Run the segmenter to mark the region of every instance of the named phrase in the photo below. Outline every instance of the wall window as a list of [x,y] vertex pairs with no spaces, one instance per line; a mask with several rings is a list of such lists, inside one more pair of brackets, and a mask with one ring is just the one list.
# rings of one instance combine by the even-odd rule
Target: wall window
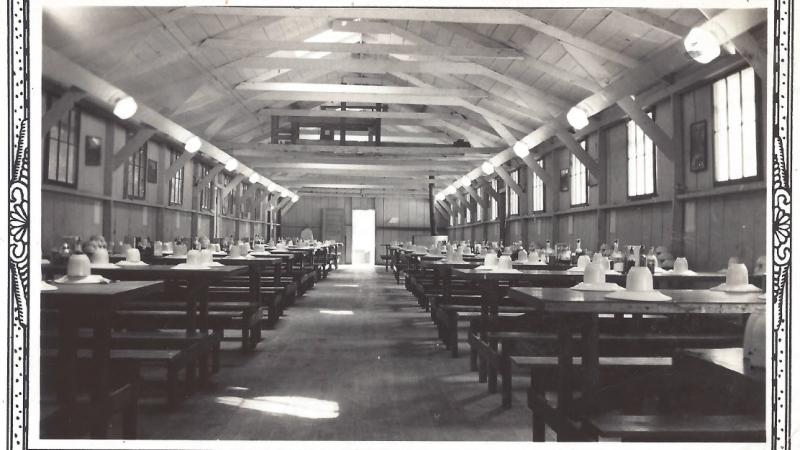
[[[148,153],[148,146],[146,141],[142,146],[129,157],[125,164],[124,179],[124,198],[133,199],[144,200],[146,191],[146,177]],[[128,134],[128,139],[132,138],[133,134]]]
[[460,225],[462,224],[462,215],[460,210],[457,214],[457,224]]
[[453,226],[454,224],[454,217],[451,213],[450,218],[450,226]]
[[[169,205],[180,205],[183,203],[184,181],[184,169],[182,166],[169,181]],[[170,158],[170,165],[174,164],[180,157],[180,153],[175,151],[169,150]]]
[[[516,191],[507,186],[507,207],[508,215],[515,215],[519,214],[519,196]],[[515,183],[519,184],[519,176],[520,170],[515,171],[510,173],[510,177]]]
[[199,208],[205,210],[211,209],[211,197],[212,187],[210,182],[203,186],[197,186],[198,181],[207,175],[210,169],[205,165],[196,161],[193,164],[193,183],[199,192]]
[[[232,211],[232,201],[233,195],[232,189],[229,194],[222,199],[222,210],[221,214],[225,215],[226,214],[230,214]],[[227,186],[231,182],[233,177],[227,174],[223,175],[223,186]]]
[[466,209],[465,216],[465,223],[471,223],[472,221],[471,208],[471,204],[468,204]]
[[[491,198],[490,213],[490,220],[494,221],[498,219],[498,207],[497,200],[493,197]],[[497,178],[494,178],[491,183],[493,189],[497,192],[498,190],[498,182]]]
[[[72,108],[69,113],[50,128],[44,140],[44,166],[45,170],[44,181],[57,184],[62,184],[75,187],[77,183],[78,150],[80,123],[80,116],[78,108]],[[46,108],[50,107],[55,100],[51,96],[47,96],[46,103]]]
[[[532,181],[532,190],[531,194],[533,203],[533,212],[541,212],[545,210],[545,202],[544,204],[545,195],[544,191],[545,187],[543,180],[534,172],[530,172],[533,178]],[[537,161],[540,167],[544,168],[544,158]]]
[[[578,206],[588,204],[588,189],[586,168],[574,154],[571,154],[570,165],[570,202],[571,206]],[[580,143],[581,148],[586,152],[586,142],[585,140]]]
[[[476,202],[476,222],[479,222],[483,220],[483,209],[480,202]],[[483,199],[483,192],[482,187],[478,187],[476,190],[477,194],[480,199]]]
[[[651,139],[630,119],[627,124],[627,157],[628,167],[627,171],[628,183],[628,197],[636,197],[647,196],[655,194],[656,161],[655,154],[655,147]],[[652,112],[647,114],[652,118]]]
[[756,83],[753,69],[749,67],[717,81],[713,85],[714,129],[714,181],[723,182],[759,177],[760,172],[757,147]]

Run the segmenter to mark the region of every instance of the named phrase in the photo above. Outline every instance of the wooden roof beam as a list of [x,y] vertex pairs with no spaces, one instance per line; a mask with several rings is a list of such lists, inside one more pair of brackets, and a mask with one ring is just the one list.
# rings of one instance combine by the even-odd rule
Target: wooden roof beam
[[569,151],[577,158],[596,179],[601,179],[602,173],[599,163],[590,156],[587,151],[583,149],[573,135],[564,129],[559,129],[555,133],[559,140],[561,140]]
[[173,161],[170,165],[164,172],[164,180],[169,180],[194,157],[195,153],[184,151],[177,160]]
[[526,166],[532,170],[536,176],[538,176],[543,182],[548,190],[559,190],[559,180],[553,175],[540,166],[538,161],[534,158],[532,154],[528,154],[522,159]]
[[471,197],[475,199],[477,203],[481,205],[482,208],[488,208],[489,204],[487,200],[478,195],[477,191],[471,186],[464,186],[464,189],[468,192]]
[[71,88],[58,99],[51,106],[44,114],[42,118],[41,129],[43,139],[59,121],[65,118],[74,107],[76,103],[86,97],[89,93],[76,88]]
[[492,187],[491,182],[487,180],[488,179],[484,176],[478,177],[478,181],[486,191],[492,197],[496,200],[500,200],[500,196],[498,192]]
[[300,93],[309,92],[320,93],[394,95],[427,96],[450,96],[466,98],[481,98],[485,95],[478,89],[450,89],[396,86],[375,86],[308,83],[274,82],[266,82],[264,83],[241,83],[236,86],[236,90],[245,90],[275,92],[295,92]]
[[242,174],[237,174],[228,184],[224,186],[221,195],[223,198],[227,195],[243,181],[246,177]]
[[521,25],[584,49],[616,63],[630,67],[636,67],[639,61],[583,38],[516,10],[508,9],[404,8],[254,8],[232,7],[220,8],[208,7],[206,8],[195,8],[194,11],[207,14],[260,15],[267,16],[293,16],[336,19],[342,18],[359,19],[403,20],[443,22]]
[[123,164],[126,160],[143,146],[156,132],[156,130],[152,128],[143,128],[138,130],[134,136],[126,142],[124,146],[118,151],[114,155],[112,167],[112,170],[115,170]]
[[524,196],[525,192],[523,188],[516,182],[512,179],[510,175],[502,166],[497,166],[499,167],[495,167],[495,171],[505,183],[506,187],[509,187],[513,190],[520,196]]
[[397,54],[433,56],[438,57],[488,58],[495,59],[521,59],[524,55],[512,49],[493,49],[482,47],[455,47],[435,45],[399,45],[387,44],[327,42],[281,41],[262,39],[212,39],[203,40],[200,48],[211,48],[224,50],[239,49],[250,49],[268,51],[297,51],[389,55]]
[[[676,144],[671,137],[644,112],[631,96],[626,96],[618,99],[617,104],[655,144],[666,157],[671,161],[675,161],[678,152]],[[607,80],[610,76],[603,66],[590,55],[583,51],[574,47],[567,45],[565,47],[579,65],[583,67],[588,73],[592,74],[603,87],[607,86]]]

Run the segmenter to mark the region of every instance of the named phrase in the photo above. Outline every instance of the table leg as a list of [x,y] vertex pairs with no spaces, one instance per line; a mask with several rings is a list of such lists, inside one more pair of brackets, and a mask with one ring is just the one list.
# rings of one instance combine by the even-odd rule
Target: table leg
[[194,334],[197,330],[197,297],[196,299],[197,291],[197,284],[200,284],[199,280],[192,279],[188,281],[188,285],[184,293],[186,306],[187,320],[187,324],[186,328],[187,334]]
[[91,392],[91,399],[94,406],[91,435],[95,438],[103,438],[107,437],[108,421],[107,411],[103,411],[101,407],[104,403],[110,391],[110,362],[111,340],[111,317],[107,315],[103,317],[98,318],[97,324],[93,327],[93,352],[92,356],[93,372],[95,376]]
[[[492,324],[496,323],[498,317],[499,303],[503,296],[500,290],[499,283],[488,281],[485,284],[485,298],[488,303],[488,319],[485,325],[486,332],[488,332],[488,327]],[[488,384],[487,388],[489,393],[496,393],[497,389],[498,375],[497,358],[495,358],[495,363],[488,364]],[[491,351],[494,355],[498,355],[498,343],[497,339],[483,339],[488,345]]]
[[[59,343],[57,359],[60,374],[58,377],[58,401],[64,408],[70,411],[75,407],[77,392],[77,351],[78,329],[77,320],[65,309],[59,310]],[[67,416],[73,417],[71,413]]]
[[582,342],[582,355],[583,385],[581,390],[584,396],[599,385],[599,355],[598,342],[599,338],[598,325],[599,320],[597,315],[592,315],[583,319],[581,336]]
[[[558,325],[558,371],[557,400],[557,412],[560,417],[565,418],[569,417],[571,411],[573,391],[572,380],[572,334],[568,319]],[[569,439],[565,430],[556,430],[558,441],[564,441]]]

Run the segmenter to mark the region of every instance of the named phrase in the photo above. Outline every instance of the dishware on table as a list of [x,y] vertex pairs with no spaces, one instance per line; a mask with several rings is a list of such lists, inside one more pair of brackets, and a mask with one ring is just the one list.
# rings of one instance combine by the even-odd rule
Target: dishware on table
[[521,263],[527,263],[528,261],[528,253],[524,249],[520,249],[518,252],[517,257],[517,261]]
[[712,291],[719,291],[731,293],[738,293],[761,292],[761,289],[756,286],[749,283],[749,274],[746,265],[742,263],[735,263],[730,264],[726,272],[726,281],[719,285],[711,288]]
[[571,288],[572,290],[587,291],[611,291],[622,290],[622,287],[614,283],[610,283],[606,282],[606,265],[601,261],[588,263],[584,269],[584,274],[583,281]]
[[67,261],[67,266],[66,275],[54,280],[55,283],[66,284],[91,284],[108,283],[109,280],[99,275],[91,275],[90,261],[87,255],[83,254],[72,254]]
[[145,262],[141,261],[141,255],[139,250],[135,248],[129,248],[126,253],[126,259],[117,263],[118,266],[148,265]]
[[639,301],[668,301],[672,298],[654,289],[653,288],[653,275],[647,267],[639,266],[635,266],[630,268],[626,277],[626,289],[610,293],[605,296],[606,298]]
[[110,263],[109,256],[107,249],[103,248],[98,248],[92,255],[90,259],[91,264],[90,264],[92,268],[114,268],[119,267],[114,264]]
[[157,257],[159,257],[163,255],[164,247],[163,242],[161,241],[155,241],[153,245],[153,255]]
[[508,255],[502,255],[498,260],[495,269],[503,271],[512,269],[512,261],[510,256]]

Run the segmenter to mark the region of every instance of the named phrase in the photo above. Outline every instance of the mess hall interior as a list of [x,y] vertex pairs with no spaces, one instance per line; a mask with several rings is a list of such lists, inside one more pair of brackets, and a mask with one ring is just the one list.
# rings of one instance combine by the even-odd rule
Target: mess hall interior
[[41,11],[41,105],[40,177],[41,276],[33,397],[36,401],[30,426],[40,439],[85,439],[191,441],[479,441],[766,442],[768,432],[767,295],[769,136],[768,10],[628,7],[473,8],[198,6],[64,6],[50,2]]

